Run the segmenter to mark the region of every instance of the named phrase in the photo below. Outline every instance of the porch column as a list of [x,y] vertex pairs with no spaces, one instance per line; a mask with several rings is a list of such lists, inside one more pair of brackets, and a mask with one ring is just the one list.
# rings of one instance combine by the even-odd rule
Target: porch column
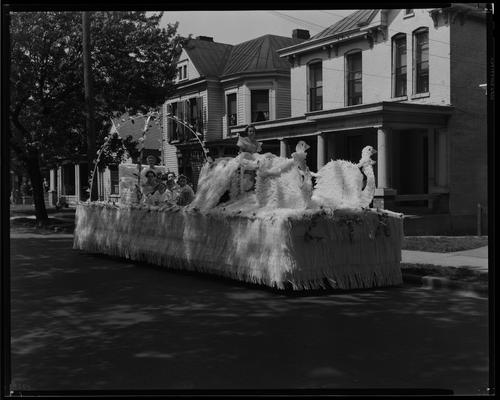
[[74,168],[75,178],[75,191],[76,201],[78,202],[80,199],[80,166],[79,164],[75,164]]
[[50,172],[49,181],[50,179],[49,186],[49,206],[54,206],[57,202],[56,181],[56,171],[53,167],[51,170],[50,168]]
[[325,162],[326,147],[325,138],[323,133],[321,133],[317,135],[317,170],[324,166]]
[[446,187],[448,184],[447,173],[448,175],[447,166],[448,157],[447,152],[447,133],[446,129],[439,129],[436,133],[437,139],[436,143],[437,161],[437,165],[436,182],[437,186],[442,187]]
[[435,131],[433,128],[429,128],[427,133],[428,141],[428,184],[429,192],[431,192],[432,188],[435,184],[436,180],[436,160],[435,137]]
[[383,127],[379,128],[378,127],[377,138],[377,188],[388,188],[388,154],[387,143],[388,129]]
[[62,194],[62,168],[60,165],[57,170],[57,191],[57,198],[59,198]]
[[280,157],[286,158],[287,156],[287,146],[286,139],[280,139]]

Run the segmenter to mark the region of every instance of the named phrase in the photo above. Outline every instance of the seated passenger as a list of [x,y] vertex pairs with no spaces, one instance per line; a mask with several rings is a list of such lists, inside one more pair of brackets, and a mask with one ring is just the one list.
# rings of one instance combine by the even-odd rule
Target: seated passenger
[[181,174],[178,179],[177,181],[179,189],[178,190],[179,196],[177,200],[177,204],[181,206],[184,206],[189,204],[193,201],[194,197],[194,192],[192,188],[188,185],[187,184],[187,177]]
[[260,152],[262,149],[262,144],[256,140],[255,136],[257,131],[253,125],[248,125],[243,132],[239,133],[239,138],[237,144],[241,152],[256,153]]
[[147,196],[151,194],[155,191],[156,187],[158,184],[158,182],[156,178],[156,173],[151,170],[150,170],[146,172],[145,176],[146,180],[145,181],[141,181],[141,188],[143,196]]

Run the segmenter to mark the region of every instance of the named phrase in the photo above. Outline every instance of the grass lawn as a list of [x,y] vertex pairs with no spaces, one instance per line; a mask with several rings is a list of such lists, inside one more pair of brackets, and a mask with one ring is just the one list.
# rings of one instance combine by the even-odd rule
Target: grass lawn
[[405,236],[402,247],[403,250],[412,250],[434,252],[442,253],[460,251],[473,249],[488,245],[488,236],[411,236]]
[[18,217],[10,221],[10,226],[11,230],[15,230],[17,232],[21,232],[26,233],[28,232],[44,234],[57,233],[73,233],[74,229],[74,221],[66,219],[57,218],[53,217],[49,217],[47,223],[42,226],[37,225],[35,218],[22,217]]

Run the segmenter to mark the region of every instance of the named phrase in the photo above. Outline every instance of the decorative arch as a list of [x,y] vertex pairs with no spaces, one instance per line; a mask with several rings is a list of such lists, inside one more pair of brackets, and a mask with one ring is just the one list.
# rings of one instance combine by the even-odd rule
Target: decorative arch
[[[147,117],[143,130],[142,137],[138,140],[141,146],[143,145],[151,119],[157,118],[161,120],[161,117],[173,120],[187,128],[192,133],[199,143],[203,150],[205,161],[209,161],[208,155],[209,151],[205,146],[204,142],[200,138],[203,134],[194,130],[192,125],[171,114],[163,114],[157,111],[142,115],[143,116]],[[108,134],[103,144],[97,152],[97,156],[92,173],[90,183],[89,192],[92,193],[94,179],[100,159],[104,149],[108,146],[112,138],[119,135],[118,129],[111,117],[112,128]],[[142,155],[143,148],[140,149],[141,155],[139,158],[138,169],[142,169]],[[138,183],[140,187],[140,178],[141,174],[139,172],[138,177]],[[89,196],[88,202],[91,202],[91,196]],[[133,119],[133,116],[129,116],[128,119]]]

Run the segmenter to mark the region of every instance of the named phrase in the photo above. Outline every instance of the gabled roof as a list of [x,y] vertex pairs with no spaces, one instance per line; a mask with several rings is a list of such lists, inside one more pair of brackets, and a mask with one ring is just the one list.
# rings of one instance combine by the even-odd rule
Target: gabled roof
[[289,63],[279,57],[276,51],[281,48],[291,46],[305,41],[302,39],[298,39],[268,34],[236,45],[232,49],[229,57],[221,75],[225,76],[240,73],[246,73],[276,70],[281,70],[288,71],[290,67]]
[[218,76],[221,74],[227,59],[233,46],[228,44],[221,43],[198,39],[192,39],[183,47],[201,76]]
[[364,26],[368,25],[373,19],[379,10],[380,9],[371,9],[367,10],[358,10],[344,18],[327,28],[317,34],[311,38],[311,40],[318,39],[342,33],[351,32],[358,30]]
[[[126,139],[130,135],[136,140],[142,137],[144,127],[147,117],[143,116],[133,116],[132,118],[126,113],[121,116],[121,117],[113,119],[119,135],[122,139]],[[157,150],[161,147],[162,133],[161,129],[158,124],[157,125],[153,119],[150,119],[149,127],[146,133],[144,143],[144,148]]]

